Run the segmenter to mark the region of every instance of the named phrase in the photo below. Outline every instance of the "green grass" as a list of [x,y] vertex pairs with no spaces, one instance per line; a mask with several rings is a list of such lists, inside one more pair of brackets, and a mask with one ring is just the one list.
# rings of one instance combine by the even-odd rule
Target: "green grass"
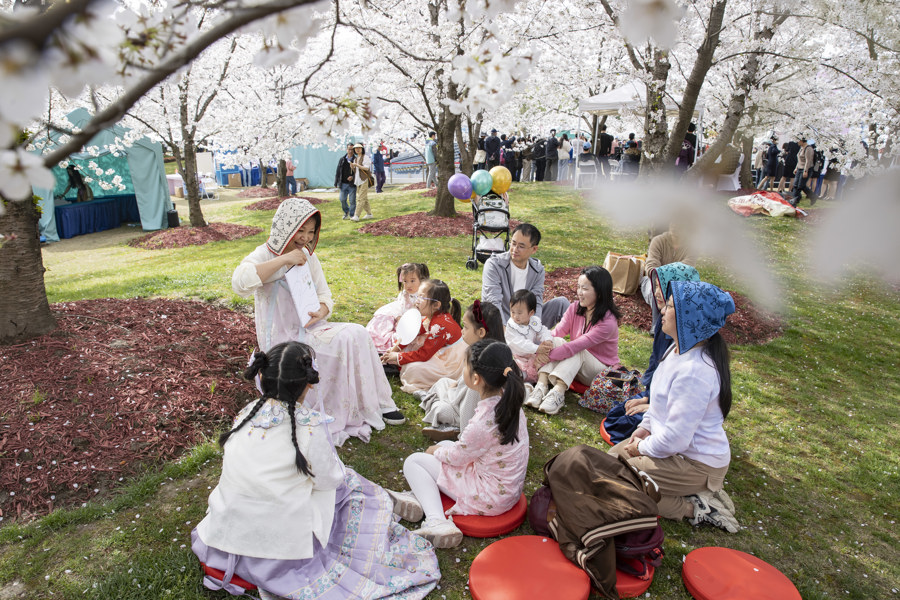
[[[734,406],[726,425],[734,456],[726,483],[745,529],[736,535],[664,521],[666,557],[649,592],[652,598],[688,599],[679,570],[683,556],[696,547],[718,545],[753,553],[786,573],[805,598],[895,598],[900,584],[896,519],[900,513],[898,335],[900,299],[869,279],[854,279],[835,292],[814,284],[794,259],[809,226],[793,219],[755,219],[745,222],[770,255],[770,264],[783,285],[786,328],[782,337],[763,346],[732,347]],[[31,524],[0,527],[0,593],[27,588],[26,597],[85,598],[225,598],[202,588],[197,563],[189,549],[189,531],[203,517],[209,487],[216,485],[221,457],[213,445],[203,444],[179,461],[139,476],[100,504],[58,511]],[[123,245],[140,231],[125,229],[54,244],[44,250],[48,294],[52,303],[86,298],[147,296],[192,297],[247,308],[230,290],[230,273],[241,258],[266,238],[264,233],[248,239],[177,250],[145,251]],[[396,295],[393,272],[401,261],[425,261],[465,305],[480,293],[480,273],[464,269],[470,238],[418,239],[375,237],[357,233],[361,225],[341,220],[338,202],[323,204],[324,225],[318,250],[337,303],[334,319],[365,323],[374,310]],[[549,269],[601,263],[608,250],[641,251],[645,243],[643,235],[616,232],[583,207],[578,197],[555,187],[535,184],[514,190],[513,216],[539,225],[545,238],[538,255]],[[404,457],[426,445],[416,426],[420,412],[411,396],[398,391],[394,397],[414,423],[374,434],[370,444],[350,440],[339,454],[363,475],[387,487],[405,487],[400,471]],[[577,443],[603,444],[597,433],[598,416],[577,406],[571,396],[565,410],[554,418],[528,411],[532,448],[526,490],[529,494],[540,483],[542,464],[556,453]],[[468,565],[491,540],[466,539],[459,548],[439,552],[444,579],[432,598],[466,598]],[[273,212],[247,212],[228,190],[220,201],[203,205],[207,219],[267,227]],[[388,191],[371,199],[378,218],[430,209],[432,201],[415,192]],[[650,337],[629,327],[622,327],[619,350],[625,363],[643,369],[650,349]],[[705,262],[699,270],[705,279],[753,295],[721,269]],[[526,524],[517,533],[531,533]]]

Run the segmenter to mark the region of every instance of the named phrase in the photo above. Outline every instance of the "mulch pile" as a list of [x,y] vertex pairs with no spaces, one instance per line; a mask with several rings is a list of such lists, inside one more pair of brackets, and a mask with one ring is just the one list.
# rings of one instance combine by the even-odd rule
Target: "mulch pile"
[[399,191],[403,191],[424,190],[425,188],[425,182],[420,182],[405,186]]
[[175,457],[205,436],[218,433],[255,391],[240,375],[256,342],[252,317],[199,302],[161,299],[97,299],[52,305],[59,329],[32,341],[0,348],[0,483],[0,517],[25,520],[48,513],[55,507],[79,504],[101,494],[144,466]]
[[243,190],[237,194],[237,198],[262,198],[266,197],[277,196],[277,187],[264,188],[255,186]]
[[235,240],[254,235],[262,231],[262,228],[228,223],[208,223],[207,227],[195,227],[185,226],[165,229],[132,239],[128,242],[129,246],[150,250],[176,248],[201,245],[212,242],[228,240]]
[[[432,238],[439,237],[451,237],[465,235],[471,235],[473,231],[473,217],[471,213],[457,212],[457,218],[428,216],[424,211],[390,218],[365,225],[359,229],[360,232],[379,236],[405,237],[409,238],[422,237]],[[513,229],[522,222],[511,218],[508,226]]]
[[[763,311],[757,307],[747,297],[729,290],[735,302],[736,312],[728,317],[726,323],[721,332],[726,342],[730,344],[750,344],[757,345],[766,343],[782,335],[784,323],[777,315]],[[622,314],[622,324],[629,324],[643,331],[649,331],[652,324],[652,312],[639,293],[631,296],[615,295],[615,301]],[[545,301],[556,296],[563,296],[571,301],[575,301],[575,292],[577,280],[583,267],[557,269],[545,275]]]
[[[281,203],[287,197],[273,197],[243,206],[244,210],[276,210]],[[326,199],[311,197],[299,197],[310,202],[311,204],[316,205],[328,202],[328,200]]]

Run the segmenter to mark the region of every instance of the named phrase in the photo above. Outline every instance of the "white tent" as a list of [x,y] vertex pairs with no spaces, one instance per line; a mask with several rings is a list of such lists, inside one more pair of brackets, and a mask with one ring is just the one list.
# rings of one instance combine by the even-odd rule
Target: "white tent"
[[[622,109],[631,109],[643,111],[646,106],[646,85],[639,81],[633,81],[618,88],[580,101],[578,107],[578,112],[582,114],[586,113],[601,116],[617,116]],[[681,96],[667,94],[666,98],[667,112],[668,117],[674,117],[678,115],[680,105],[682,100]],[[694,117],[699,117],[702,111],[702,106],[697,106],[694,112]]]

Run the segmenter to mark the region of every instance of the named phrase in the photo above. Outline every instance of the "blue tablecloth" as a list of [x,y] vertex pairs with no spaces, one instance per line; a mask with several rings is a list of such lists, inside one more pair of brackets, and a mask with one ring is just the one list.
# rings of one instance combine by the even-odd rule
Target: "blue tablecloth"
[[135,195],[115,195],[102,197],[86,203],[75,203],[55,206],[55,216],[58,235],[62,239],[67,239],[79,235],[112,229],[119,227],[122,222],[140,222],[140,215]]

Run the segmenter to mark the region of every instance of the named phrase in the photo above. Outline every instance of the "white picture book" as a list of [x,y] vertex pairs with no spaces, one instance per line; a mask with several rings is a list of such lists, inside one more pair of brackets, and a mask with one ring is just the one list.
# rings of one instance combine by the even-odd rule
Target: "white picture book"
[[291,294],[302,326],[306,327],[310,319],[309,312],[317,312],[320,308],[320,304],[308,264],[297,265],[289,269],[284,276]]

